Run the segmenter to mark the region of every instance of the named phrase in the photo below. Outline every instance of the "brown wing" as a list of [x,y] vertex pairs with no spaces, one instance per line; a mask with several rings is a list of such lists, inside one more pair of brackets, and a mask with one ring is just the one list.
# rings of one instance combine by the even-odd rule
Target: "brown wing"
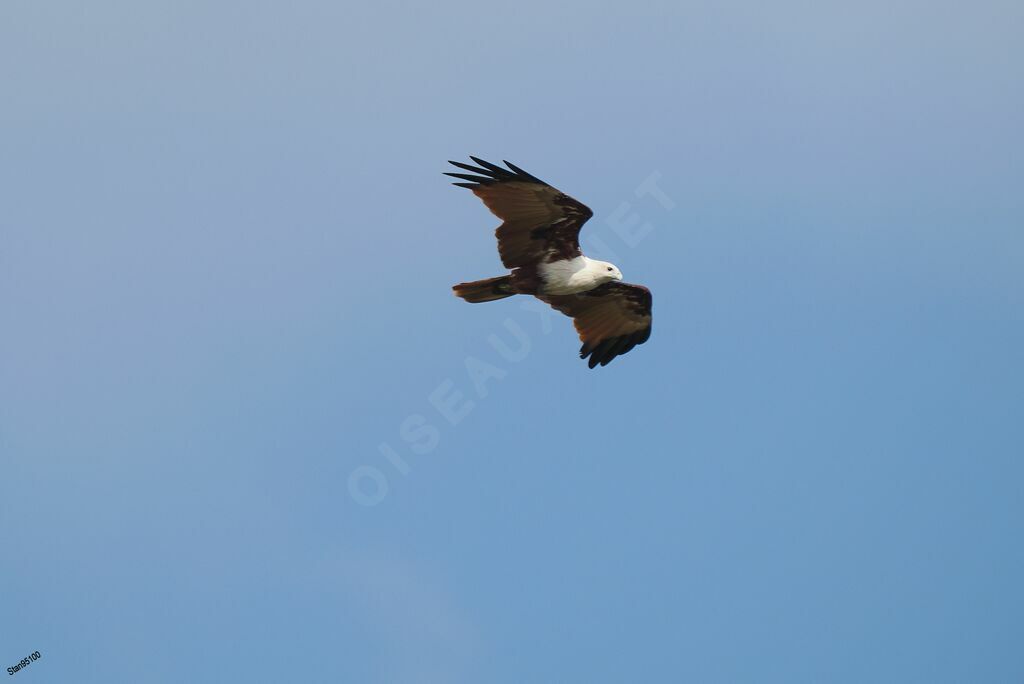
[[592,211],[581,203],[505,160],[508,170],[475,157],[470,157],[479,167],[452,161],[449,163],[474,174],[450,173],[444,174],[467,181],[453,184],[471,189],[503,223],[496,230],[499,252],[504,266],[511,269],[543,262],[574,258],[581,255],[578,239],[580,229],[592,215]]
[[587,292],[570,295],[537,295],[541,300],[574,319],[574,324],[583,344],[580,351],[581,358],[590,357],[588,364],[590,368],[606,365],[617,356],[628,352],[635,346],[646,342],[650,336],[652,323],[652,295],[646,287],[616,281],[607,283]]

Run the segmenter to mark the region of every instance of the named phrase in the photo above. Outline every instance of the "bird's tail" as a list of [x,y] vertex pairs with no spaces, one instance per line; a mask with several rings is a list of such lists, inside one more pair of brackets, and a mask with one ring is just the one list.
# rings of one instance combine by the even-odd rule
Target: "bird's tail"
[[512,279],[510,275],[497,277],[476,281],[457,284],[452,288],[455,295],[471,303],[477,303],[497,300],[517,294],[512,285]]

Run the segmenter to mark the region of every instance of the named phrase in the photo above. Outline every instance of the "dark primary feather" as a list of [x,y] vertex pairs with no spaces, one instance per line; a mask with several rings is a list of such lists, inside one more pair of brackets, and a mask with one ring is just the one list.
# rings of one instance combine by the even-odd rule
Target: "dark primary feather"
[[470,158],[479,165],[501,176],[506,176],[510,175],[509,171],[494,164],[473,156],[471,154]]
[[480,166],[474,166],[465,163],[449,160],[449,163],[461,169],[477,174],[471,177],[456,173],[446,172],[444,175],[471,180],[479,185],[487,185],[499,182],[506,182],[517,181],[547,185],[545,182],[517,167],[509,162],[503,161],[510,169],[504,169],[499,166],[475,157],[469,157]]
[[478,184],[485,184],[493,181],[492,179],[482,176],[465,174],[455,173],[447,173],[446,171],[445,175],[466,180]]

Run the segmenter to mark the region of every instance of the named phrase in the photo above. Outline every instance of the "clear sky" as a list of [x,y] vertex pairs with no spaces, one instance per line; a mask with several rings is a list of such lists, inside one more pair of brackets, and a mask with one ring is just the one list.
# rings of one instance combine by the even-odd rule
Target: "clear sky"
[[[542,3],[261,2],[58,2],[6,0],[0,19],[0,674],[35,650],[43,655],[12,682],[1024,682],[1024,127],[1024,6],[1019,1]],[[592,207],[584,245],[654,292],[652,339],[604,369],[587,370],[570,323],[513,299],[471,306],[450,295],[452,283],[501,274],[492,233],[497,222],[467,191],[447,185],[446,159],[510,159]]]

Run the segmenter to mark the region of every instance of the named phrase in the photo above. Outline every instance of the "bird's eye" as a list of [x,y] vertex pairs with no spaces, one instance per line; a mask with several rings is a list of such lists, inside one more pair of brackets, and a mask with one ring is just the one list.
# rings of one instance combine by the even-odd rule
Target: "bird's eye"
[[607,271],[611,272],[613,270],[612,267],[608,267],[607,270]]

